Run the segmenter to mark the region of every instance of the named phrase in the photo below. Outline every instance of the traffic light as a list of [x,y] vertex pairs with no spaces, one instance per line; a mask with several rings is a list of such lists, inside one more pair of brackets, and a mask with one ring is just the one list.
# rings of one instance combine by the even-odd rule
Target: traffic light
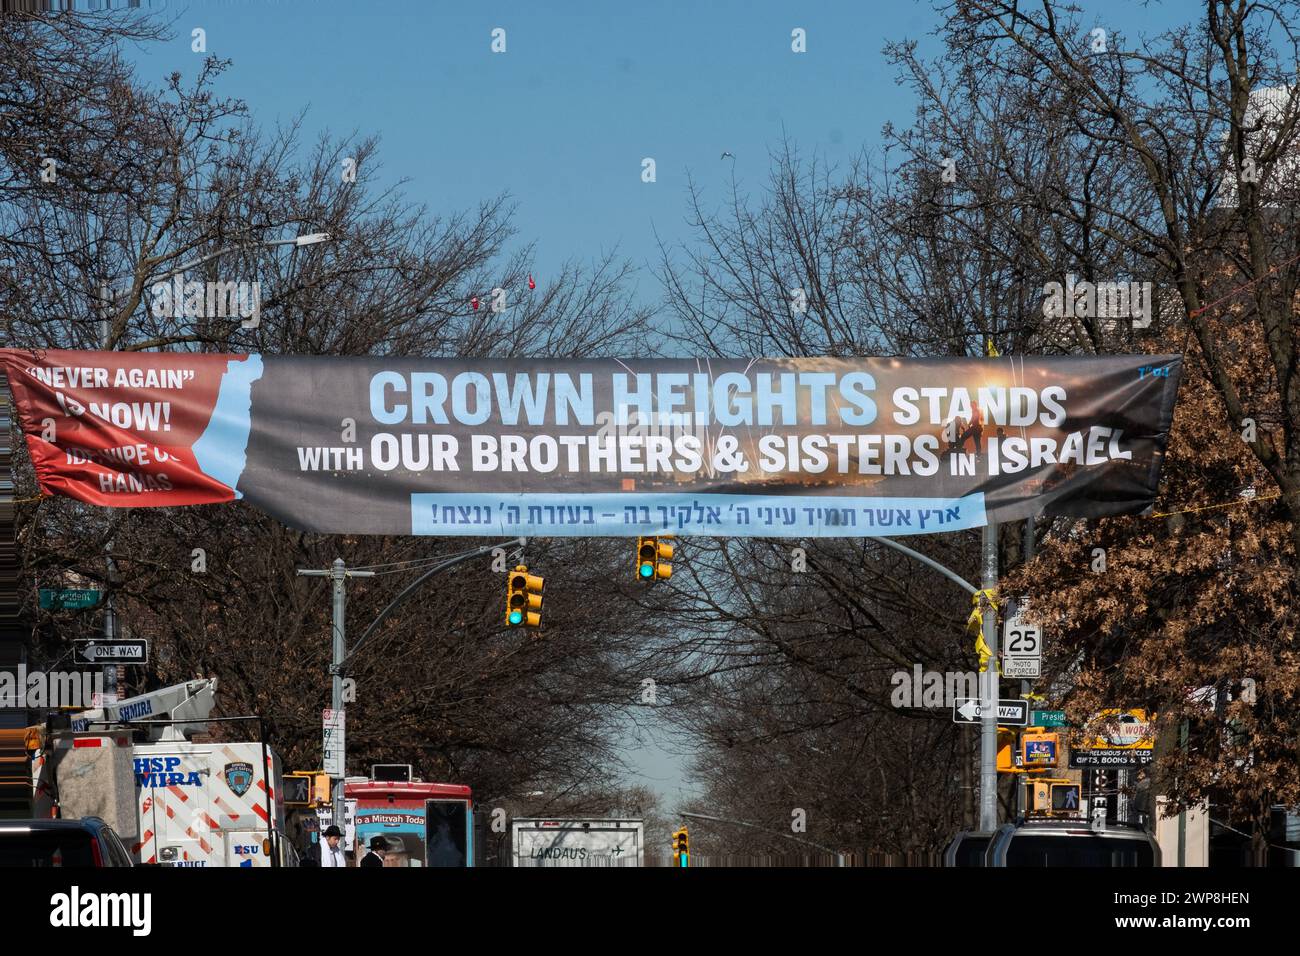
[[657,580],[670,578],[672,574],[672,566],[669,562],[674,554],[674,547],[668,540],[672,535],[661,535],[657,536],[643,536],[638,539],[637,564],[638,579],[647,583],[652,583]]
[[673,849],[676,862],[675,865],[680,868],[689,868],[689,856],[688,833],[687,828],[684,826],[673,833]]
[[519,565],[509,574],[506,613],[506,624],[513,627],[520,626],[539,627],[542,603],[543,577],[528,574],[526,565]]
[[331,780],[329,775],[323,772],[313,773],[313,803],[319,806],[328,806],[332,803]]

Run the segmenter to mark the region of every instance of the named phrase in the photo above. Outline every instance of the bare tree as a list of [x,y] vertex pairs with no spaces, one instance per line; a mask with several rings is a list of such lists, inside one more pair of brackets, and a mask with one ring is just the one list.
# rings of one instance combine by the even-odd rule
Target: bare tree
[[[378,189],[379,141],[325,137],[305,149],[296,124],[262,135],[241,105],[215,94],[224,65],[212,59],[189,88],[174,77],[161,92],[140,86],[113,47],[124,37],[155,36],[146,20],[133,32],[109,31],[102,21],[69,16],[0,23],[0,71],[8,71],[15,119],[47,124],[40,135],[12,125],[0,132],[0,184],[8,183],[2,253],[6,345],[35,349],[96,347],[107,317],[106,345],[118,349],[350,354],[581,356],[633,354],[644,347],[649,313],[630,304],[627,265],[610,256],[589,266],[572,263],[528,287],[532,249],[515,240],[508,196],[489,198],[470,210],[434,213],[405,199],[400,185]],[[640,650],[610,618],[634,625],[639,606],[614,584],[617,549],[608,541],[530,542],[528,557],[548,579],[544,627],[529,635],[503,628],[504,577],[490,572],[490,558],[437,579],[393,614],[356,659],[349,736],[356,767],[379,761],[414,762],[428,777],[466,781],[483,793],[507,795],[540,778],[553,787],[607,786],[618,768],[615,735],[638,686]],[[307,767],[319,761],[319,710],[328,700],[329,601],[296,567],[325,567],[336,556],[383,572],[351,594],[350,617],[361,628],[436,557],[484,542],[312,536],[284,528],[248,506],[110,511],[50,497],[21,507],[18,528],[24,575],[36,587],[84,581],[112,594],[125,630],[152,639],[155,660],[142,688],[209,673],[220,677],[223,712],[260,714],[292,766]],[[198,259],[183,279],[254,280],[267,290],[256,326],[245,329],[240,316],[186,315],[161,306],[155,287],[168,274]],[[96,633],[100,611],[42,611],[28,590],[35,664],[67,659],[71,639]],[[55,179],[39,179],[40,139],[60,135]],[[329,232],[332,242],[289,250],[264,243],[309,232]],[[44,103],[72,83],[96,93],[84,105]],[[30,467],[19,453],[20,490],[35,495]],[[503,312],[487,305],[497,287],[506,293]],[[34,53],[48,63],[36,74],[22,60]]]

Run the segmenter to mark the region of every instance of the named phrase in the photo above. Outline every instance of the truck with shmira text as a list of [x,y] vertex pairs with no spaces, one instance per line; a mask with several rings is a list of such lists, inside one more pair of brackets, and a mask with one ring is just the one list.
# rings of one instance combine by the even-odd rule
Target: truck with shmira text
[[284,834],[284,810],[281,800],[282,775],[279,757],[264,740],[204,741],[209,724],[242,718],[212,718],[216,679],[193,680],[62,718],[62,726],[32,728],[36,748],[32,758],[33,817],[100,817],[114,829],[139,863],[179,867],[262,867],[296,865],[297,857]]

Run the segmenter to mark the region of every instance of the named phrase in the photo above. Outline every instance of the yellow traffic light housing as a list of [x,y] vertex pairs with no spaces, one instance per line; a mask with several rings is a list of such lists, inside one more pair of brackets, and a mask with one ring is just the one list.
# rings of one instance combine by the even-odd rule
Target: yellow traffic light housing
[[1042,817],[1077,817],[1081,812],[1081,785],[1076,781],[1066,778],[1040,777],[1026,783],[1028,799],[1028,807],[1030,815]]
[[[323,807],[331,804],[331,781],[329,776],[322,771],[294,771],[284,775],[284,786],[282,790],[285,806]],[[290,781],[303,781],[295,786],[291,786]]]
[[689,864],[689,839],[687,827],[683,826],[673,833],[673,850],[675,858],[675,865],[680,868],[687,868]]
[[1013,731],[999,727],[997,731],[997,757],[996,766],[999,773],[1012,773],[1019,772],[1019,767],[1014,763],[1013,752],[1016,742],[1016,735]]
[[544,579],[540,576],[528,574],[526,565],[519,565],[508,576],[508,582],[506,612],[506,625],[513,627],[522,626],[539,627]]
[[652,583],[657,580],[670,578],[672,574],[672,566],[670,562],[674,554],[674,548],[669,539],[673,536],[665,534],[657,536],[643,536],[638,538],[637,561],[637,578],[646,583]]

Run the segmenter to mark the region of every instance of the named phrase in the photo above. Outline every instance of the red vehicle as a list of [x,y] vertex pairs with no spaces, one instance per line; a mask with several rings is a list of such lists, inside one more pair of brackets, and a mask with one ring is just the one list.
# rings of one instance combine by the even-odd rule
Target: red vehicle
[[356,803],[353,815],[355,830],[354,854],[358,859],[365,854],[372,836],[385,836],[390,847],[386,865],[444,867],[468,867],[474,865],[472,796],[469,786],[401,780],[390,781],[350,778],[345,783],[345,800]]

